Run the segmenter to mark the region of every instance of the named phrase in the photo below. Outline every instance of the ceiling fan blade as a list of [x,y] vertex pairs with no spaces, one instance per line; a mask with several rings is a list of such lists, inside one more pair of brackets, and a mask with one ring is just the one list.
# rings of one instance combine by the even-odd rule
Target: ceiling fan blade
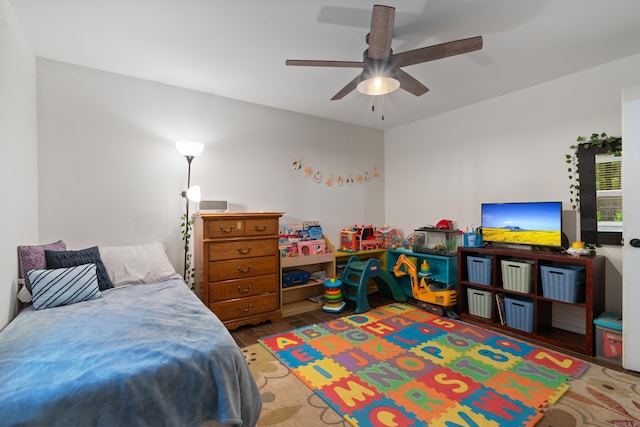
[[359,77],[359,75],[358,75],[330,99],[333,101],[334,100],[339,100],[341,99],[355,89],[357,85],[357,81]]
[[428,92],[429,89],[412,76],[400,69],[396,69],[396,74],[401,88],[416,96],[420,96]]
[[314,60],[286,60],[285,64],[289,66],[307,66],[330,67],[343,67],[360,68],[364,66],[364,62],[350,61],[336,61]]
[[383,59],[388,58],[390,54],[394,23],[395,13],[395,8],[387,6],[375,5],[373,8],[370,32],[368,36],[368,41],[369,45],[368,52],[368,57],[372,59]]
[[482,49],[483,45],[483,40],[481,35],[475,37],[449,42],[408,51],[392,55],[393,62],[397,67],[401,67],[430,61],[443,58],[466,53]]

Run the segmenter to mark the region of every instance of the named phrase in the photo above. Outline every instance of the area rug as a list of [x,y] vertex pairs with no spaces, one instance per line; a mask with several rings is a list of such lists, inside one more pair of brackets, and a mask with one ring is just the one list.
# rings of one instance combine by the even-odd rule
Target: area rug
[[[640,427],[640,377],[627,374],[611,368],[590,364],[589,368],[580,378],[571,380],[571,388],[554,404],[544,408],[544,416],[535,427]],[[263,405],[257,427],[350,427],[349,423],[331,408],[267,350],[260,344],[252,344],[242,349],[261,394]]]
[[542,409],[548,404],[556,402],[569,388],[569,380],[573,377],[580,377],[589,366],[586,362],[537,346],[465,323],[439,317],[409,305],[396,303],[380,307],[363,314],[349,316],[317,325],[312,325],[262,338],[260,342],[337,413],[354,426],[436,426],[533,426],[543,417]]

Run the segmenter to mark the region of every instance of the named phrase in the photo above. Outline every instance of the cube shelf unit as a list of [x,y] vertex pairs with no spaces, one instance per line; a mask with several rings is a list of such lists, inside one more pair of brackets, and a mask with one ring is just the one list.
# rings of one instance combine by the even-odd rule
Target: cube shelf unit
[[286,288],[282,286],[282,273],[292,269],[298,269],[307,271],[313,273],[322,270],[326,272],[327,278],[331,278],[335,277],[335,259],[334,246],[327,238],[323,236],[325,242],[327,253],[323,254],[280,258],[280,272],[281,306],[282,316],[285,317],[294,315],[320,308],[321,304],[306,299],[324,294],[324,280],[315,280],[311,279],[308,283],[291,286]]
[[[590,356],[594,356],[594,330],[593,319],[604,312],[605,296],[605,257],[597,255],[576,257],[561,253],[493,247],[480,248],[460,247],[458,251],[458,302],[457,309],[462,319],[481,326],[485,325],[500,329],[534,340]],[[569,268],[581,267],[585,268],[584,301],[576,302],[565,302],[543,296],[541,267],[563,265]],[[513,328],[501,323],[495,296],[500,294],[515,299],[527,300],[528,307],[532,304],[533,324],[532,333],[520,329]],[[529,293],[512,289],[505,289],[502,270],[502,261],[515,259],[530,264],[533,278]],[[578,308],[578,313],[584,311],[584,334],[560,328],[554,323],[553,308],[556,303],[560,305],[555,311],[561,310],[564,305]],[[468,257],[489,257],[491,270],[490,283],[485,285],[469,281]],[[490,309],[486,312],[487,317],[470,314],[468,296],[468,290],[472,290],[471,294],[486,295],[490,298]]]
[[387,249],[387,269],[396,280],[407,296],[413,297],[410,280],[409,276],[395,277],[393,269],[400,255],[403,254],[410,258],[415,258],[417,262],[416,268],[419,272],[422,261],[426,260],[430,267],[431,274],[430,278],[440,287],[445,288],[451,286],[455,288],[457,284],[457,257],[413,252],[409,250],[401,248],[402,249]]

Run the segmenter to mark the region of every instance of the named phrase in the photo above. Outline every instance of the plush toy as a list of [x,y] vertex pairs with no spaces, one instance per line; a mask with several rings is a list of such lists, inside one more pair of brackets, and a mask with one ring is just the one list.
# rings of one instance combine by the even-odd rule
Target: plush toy
[[566,252],[574,256],[586,255],[590,255],[591,251],[586,246],[584,242],[583,242],[575,241],[577,242],[573,242],[570,248],[568,248]]

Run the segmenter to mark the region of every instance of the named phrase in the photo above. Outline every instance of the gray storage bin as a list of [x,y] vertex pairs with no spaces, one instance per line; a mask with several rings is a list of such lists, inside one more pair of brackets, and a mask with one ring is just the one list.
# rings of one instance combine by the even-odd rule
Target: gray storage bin
[[525,293],[532,293],[533,277],[533,266],[534,262],[530,260],[511,259],[513,260],[501,260],[502,279],[503,289],[512,290]]
[[468,288],[467,293],[469,312],[472,315],[481,317],[486,318],[491,318],[491,292],[472,288]]

